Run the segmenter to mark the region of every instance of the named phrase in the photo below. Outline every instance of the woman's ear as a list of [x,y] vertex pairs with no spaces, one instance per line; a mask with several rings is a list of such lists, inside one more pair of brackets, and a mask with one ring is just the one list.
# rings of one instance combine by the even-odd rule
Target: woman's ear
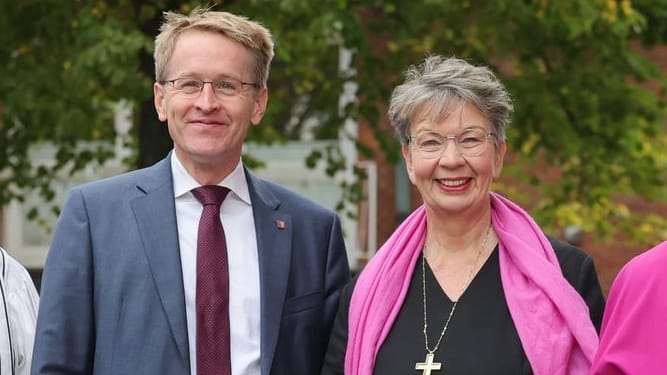
[[414,185],[414,178],[413,159],[412,157],[410,148],[409,144],[405,143],[402,143],[401,149],[405,164],[407,173],[410,180]]
[[499,141],[498,145],[497,145],[495,154],[494,155],[494,171],[493,173],[494,179],[499,179],[502,169],[506,152],[506,141]]

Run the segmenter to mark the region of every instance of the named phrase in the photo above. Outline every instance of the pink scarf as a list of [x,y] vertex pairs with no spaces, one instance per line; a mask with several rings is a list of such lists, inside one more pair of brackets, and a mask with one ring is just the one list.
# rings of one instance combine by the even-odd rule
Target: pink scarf
[[[563,276],[554,251],[544,234],[528,214],[517,205],[497,194],[491,192],[492,223],[499,239],[499,254],[500,272],[508,306],[524,350],[533,370],[536,375],[575,375],[587,373],[597,347],[597,335],[589,316],[587,305],[576,291]],[[371,259],[359,276],[351,299],[349,311],[349,330],[345,366],[345,375],[371,375],[378,351],[388,334],[401,308],[424,241],[426,226],[426,209],[422,206],[413,212],[399,227]]]

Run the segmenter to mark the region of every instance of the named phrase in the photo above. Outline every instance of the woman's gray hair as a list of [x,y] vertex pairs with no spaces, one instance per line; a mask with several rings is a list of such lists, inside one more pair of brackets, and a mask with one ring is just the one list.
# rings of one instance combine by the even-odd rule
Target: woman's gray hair
[[475,66],[464,60],[453,57],[444,57],[435,55],[427,57],[419,66],[410,66],[405,73],[405,81],[394,89],[391,97],[388,116],[397,136],[403,144],[407,144],[409,140],[410,124],[414,117],[422,114],[428,116],[434,121],[438,121],[447,116],[450,112],[464,103],[471,103],[485,116],[490,120],[497,140],[505,140],[505,128],[510,124],[513,105],[510,97],[504,86],[489,68],[484,66]]

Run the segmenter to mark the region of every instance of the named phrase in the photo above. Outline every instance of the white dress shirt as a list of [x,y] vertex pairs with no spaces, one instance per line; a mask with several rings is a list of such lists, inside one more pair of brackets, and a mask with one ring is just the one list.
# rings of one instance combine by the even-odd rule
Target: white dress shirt
[[30,276],[24,267],[6,253],[4,249],[0,248],[0,298],[1,302],[0,307],[0,375],[28,375],[30,372],[34,338],[39,299],[35,286]]
[[[241,160],[240,159],[234,171],[217,185],[229,188],[230,192],[221,206],[221,219],[225,233],[228,252],[229,276],[229,303],[232,374],[237,375],[256,375],[260,373],[260,345],[261,341],[260,320],[260,294],[258,252],[254,219],[248,187]],[[190,359],[191,374],[196,375],[196,306],[195,302],[196,284],[196,264],[198,224],[203,208],[190,191],[200,185],[186,170],[172,151],[171,160],[179,243],[184,286]]]

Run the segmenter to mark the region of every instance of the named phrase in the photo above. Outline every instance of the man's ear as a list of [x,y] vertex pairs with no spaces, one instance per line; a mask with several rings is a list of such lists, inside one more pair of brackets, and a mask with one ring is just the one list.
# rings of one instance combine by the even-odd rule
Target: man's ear
[[265,113],[267,107],[268,99],[268,88],[262,88],[256,95],[254,103],[254,107],[253,112],[251,119],[251,123],[254,125],[259,125]]
[[167,117],[165,105],[165,91],[163,86],[156,81],[153,86],[154,96],[154,104],[159,120],[163,122],[167,120]]

